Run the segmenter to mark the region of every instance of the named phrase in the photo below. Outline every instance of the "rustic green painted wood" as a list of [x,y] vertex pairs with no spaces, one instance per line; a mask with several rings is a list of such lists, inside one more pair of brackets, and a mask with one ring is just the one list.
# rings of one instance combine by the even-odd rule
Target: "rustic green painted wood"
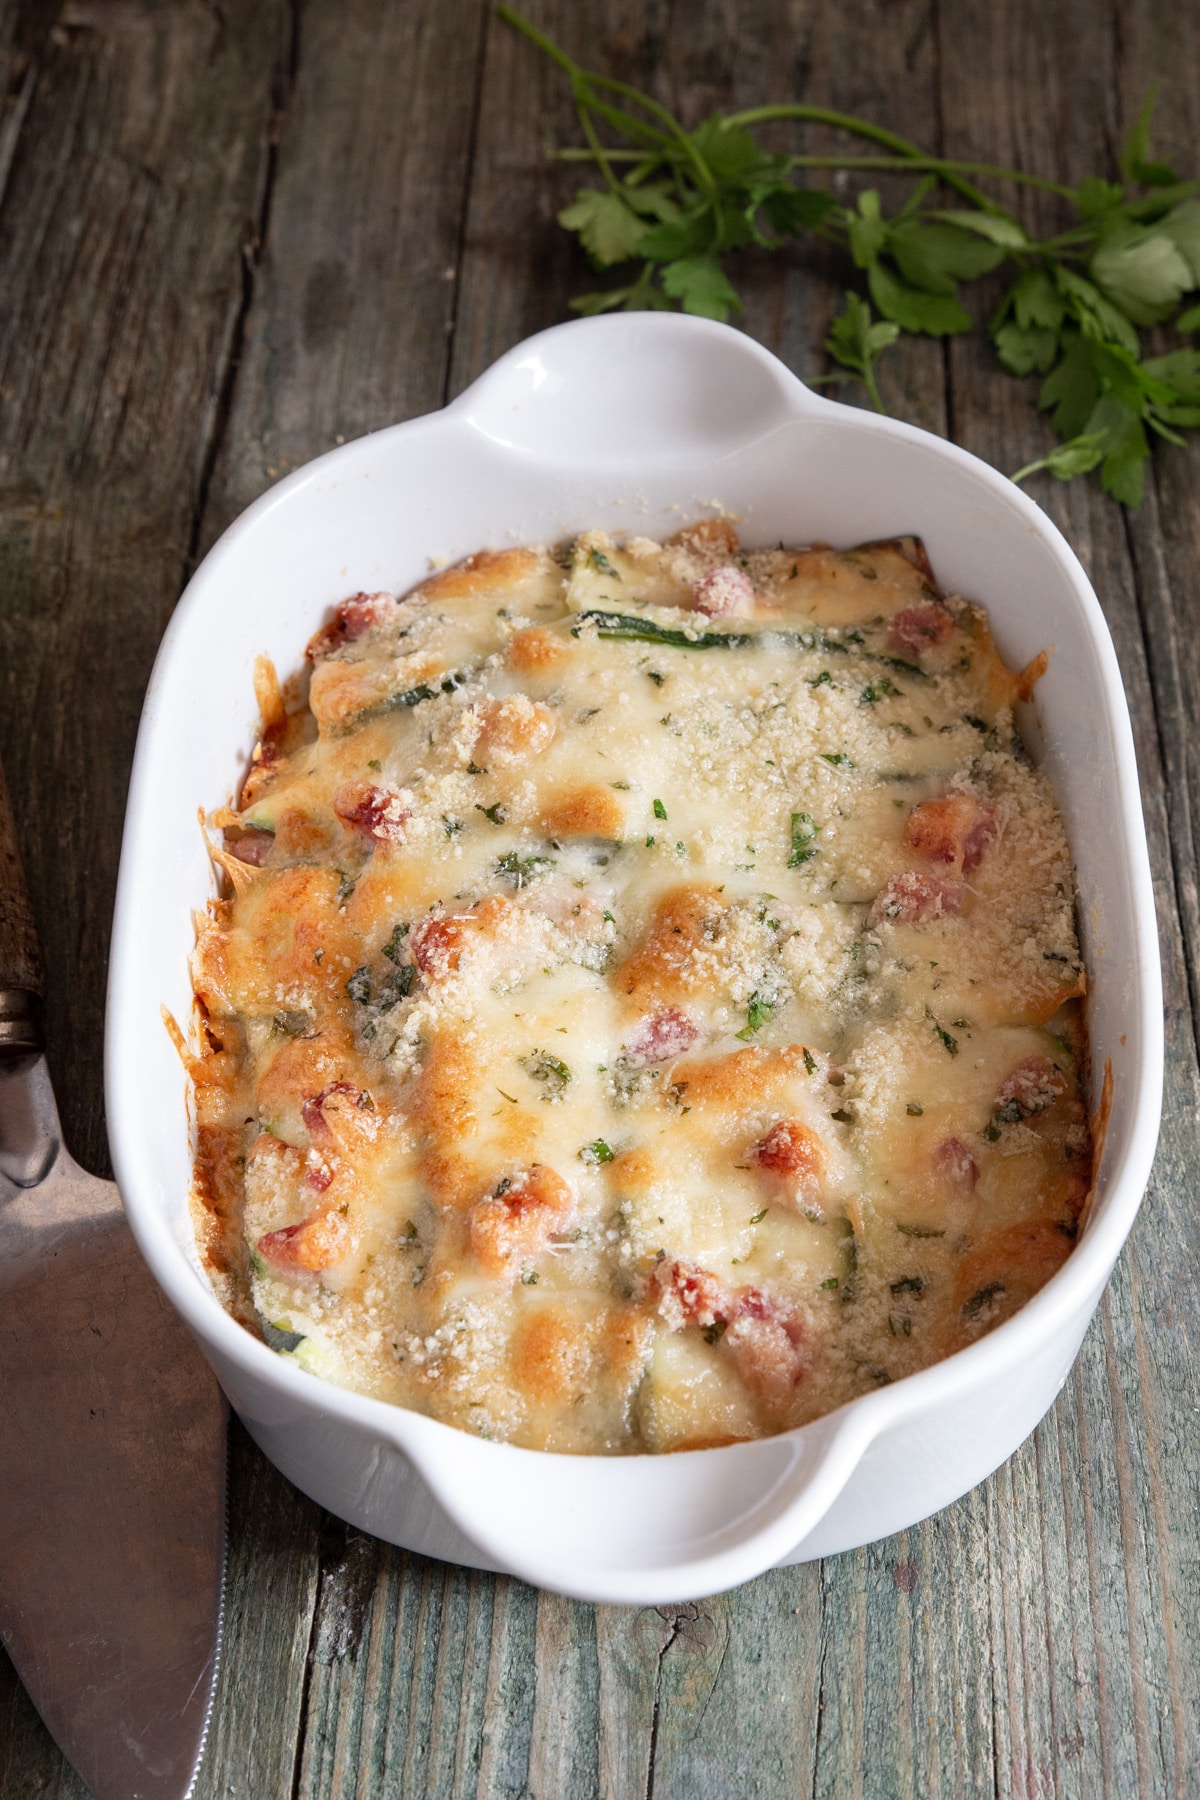
[[[1089,487],[1034,486],[1089,568],[1109,618],[1130,695],[1156,879],[1166,988],[1168,1079],[1162,1146],[1147,1203],[1075,1369],[1048,1419],[1007,1466],[956,1506],[886,1543],[817,1565],[773,1572],[734,1594],[663,1611],[592,1608],[398,1552],[330,1519],[286,1484],[234,1427],[227,1632],[214,1727],[198,1800],[361,1800],[420,1795],[681,1800],[751,1796],[1187,1796],[1200,1790],[1200,1225],[1195,1204],[1200,971],[1193,720],[1200,683],[1200,461],[1167,449],[1140,512],[1127,518]],[[74,1147],[96,1168],[104,1158],[98,1071],[106,946],[121,811],[138,705],[161,630],[195,557],[270,481],[338,440],[441,404],[519,337],[557,319],[589,278],[553,222],[572,182],[542,157],[548,131],[570,129],[562,85],[475,0],[176,0],[0,0],[0,733],[50,970],[51,1058]],[[1076,179],[1108,164],[1151,79],[1159,79],[1161,149],[1190,169],[1200,140],[1200,15],[1172,0],[958,0],[741,0],[528,0],[535,17],[570,47],[697,117],[712,107],[796,96],[866,113],[937,148]],[[1044,444],[1026,392],[998,375],[980,344],[907,345],[884,377],[893,410],[1011,469]],[[806,375],[820,373],[837,267],[809,254],[747,261],[745,326]],[[78,1800],[82,1793],[0,1658],[0,1800]]]

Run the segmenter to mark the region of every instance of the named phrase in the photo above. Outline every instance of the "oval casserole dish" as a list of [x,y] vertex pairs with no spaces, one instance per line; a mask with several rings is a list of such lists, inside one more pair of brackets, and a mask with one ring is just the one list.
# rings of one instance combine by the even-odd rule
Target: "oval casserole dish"
[[[174,615],[149,684],[131,783],[110,968],[105,1091],[113,1158],[131,1225],[157,1279],[195,1333],[235,1408],[267,1456],[308,1495],[365,1530],[422,1553],[510,1573],[577,1598],[609,1603],[666,1605],[747,1581],[769,1566],[835,1553],[909,1526],[962,1494],[1013,1453],[1060,1389],[1140,1202],[1153,1157],[1161,1102],[1162,1010],[1152,893],[1130,727],[1118,667],[1097,600],[1072,552],[1041,511],[1005,478],[957,448],[913,428],[813,396],[768,352],[733,329],[678,315],[624,315],[561,325],[513,349],[448,409],[337,449],[286,479],[251,507],[208,554]],[[286,673],[331,605],[354,590],[402,592],[425,575],[431,556],[452,561],[482,546],[554,540],[592,527],[662,537],[716,506],[738,517],[746,545],[828,540],[838,547],[910,533],[921,536],[943,586],[982,603],[1010,668],[1053,652],[1021,730],[1055,788],[1077,867],[1095,1110],[1108,1066],[1113,1091],[1088,1227],[1063,1267],[1020,1313],[960,1354],[780,1437],[663,1457],[560,1456],[494,1443],[319,1381],[276,1356],[227,1315],[206,1283],[192,1231],[186,1083],[160,1010],[188,1017],[193,916],[214,889],[197,815],[236,789],[254,740],[253,663],[264,652]]]

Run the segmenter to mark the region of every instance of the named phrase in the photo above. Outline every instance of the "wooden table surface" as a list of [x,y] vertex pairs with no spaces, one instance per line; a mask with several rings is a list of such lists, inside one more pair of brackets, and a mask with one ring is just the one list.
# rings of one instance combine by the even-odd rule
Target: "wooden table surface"
[[[1199,1224],[1196,1205],[1198,935],[1195,712],[1200,688],[1200,455],[1168,448],[1157,454],[1144,506],[1128,515],[1090,485],[1031,484],[1088,567],[1109,618],[1131,703],[1159,906],[1168,1054],[1164,1135],[1148,1198],[1070,1380],[1033,1438],[985,1484],[930,1521],[863,1551],[766,1575],[735,1593],[661,1611],[596,1608],[408,1555],[344,1526],[293,1491],[234,1428],[226,1640],[199,1800],[449,1795],[740,1800],[745,1795],[1183,1796],[1200,1794]],[[0,0],[0,737],[48,958],[50,1059],[70,1141],[85,1165],[107,1169],[100,1078],[106,954],[126,782],[143,691],[162,630],[195,563],[229,521],[277,478],[342,439],[441,406],[518,338],[560,319],[589,276],[553,221],[573,182],[544,159],[548,131],[571,129],[561,82],[477,0]],[[797,98],[864,113],[947,154],[1013,163],[1065,181],[1106,173],[1152,79],[1161,83],[1158,149],[1200,174],[1200,9],[1169,0],[527,0],[533,17],[583,58],[651,88],[694,121],[712,107]],[[982,342],[919,340],[892,357],[884,389],[894,411],[1011,470],[1047,447],[1029,387],[1001,376]],[[836,302],[831,263],[800,253],[745,263],[746,329],[810,376]],[[0,1657],[0,1800],[83,1795]]]

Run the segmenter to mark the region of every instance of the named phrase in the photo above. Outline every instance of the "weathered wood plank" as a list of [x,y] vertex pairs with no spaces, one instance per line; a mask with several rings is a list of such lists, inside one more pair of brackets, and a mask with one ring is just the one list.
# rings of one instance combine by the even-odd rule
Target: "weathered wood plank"
[[[1033,1442],[1038,1461],[1030,1491],[1020,1492],[1025,1451],[990,1483],[1003,1559],[994,1593],[1007,1653],[995,1658],[999,1682],[997,1769],[1011,1792],[1185,1794],[1196,1751],[1197,1660],[1185,1666],[1175,1646],[1183,1623],[1198,1616],[1195,1460],[1178,1456],[1193,1418],[1188,1390],[1200,1347],[1196,1220],[1185,1198],[1194,1181],[1197,1082],[1186,967],[1176,902],[1188,907],[1187,870],[1194,884],[1194,850],[1178,773],[1186,738],[1177,650],[1180,631],[1147,629],[1175,604],[1164,571],[1157,484],[1178,481],[1195,508],[1195,462],[1172,454],[1160,458],[1146,506],[1126,520],[1091,489],[1042,482],[1035,490],[1089,566],[1113,631],[1133,713],[1159,910],[1168,1033],[1167,1096],[1162,1145],[1147,1204],[1062,1400]],[[1164,16],[1147,23],[1148,8],[1094,14],[1086,58],[1072,58],[1067,46],[1081,26],[1076,10],[1063,4],[1024,19],[1011,9],[965,8],[954,23],[958,57],[947,56],[947,93],[955,153],[1007,159],[1069,181],[1110,166],[1151,69],[1134,69],[1125,36],[1130,24],[1165,76],[1181,49]],[[955,417],[965,442],[1005,468],[1024,459],[1033,434],[1019,386],[997,380],[984,350],[965,343],[954,347]],[[968,58],[984,60],[1000,77],[982,93],[968,86]],[[1046,79],[1059,57],[1072,63],[1070,83]],[[1036,90],[1047,97],[1042,106],[1021,106],[1020,97]],[[1055,217],[1052,204],[1037,203],[1040,225]],[[1028,1560],[1040,1537],[1040,1562]]]
[[[241,299],[241,256],[259,211],[281,16],[276,0],[229,15],[188,1],[177,6],[8,4],[0,20],[5,109],[0,126],[0,656],[0,751],[9,774],[47,966],[49,1055],[69,1141],[86,1164],[104,1166],[100,1038],[109,927],[126,780],[142,693],[161,631],[178,591],[217,403]],[[8,1797],[83,1795],[0,1656],[0,1790]]]
[[85,1163],[106,1163],[100,1088],[101,1028],[108,935],[127,774],[142,693],[159,637],[179,587],[210,427],[240,300],[241,247],[254,228],[264,178],[271,83],[279,44],[280,4],[232,11],[226,23],[197,0],[173,7],[85,4],[27,10],[17,37],[31,57],[20,82],[31,83],[0,209],[0,392],[0,744],[23,834],[30,887],[47,954],[50,1056],[69,1138]]
[[[318,1593],[320,1509],[299,1494],[260,1454],[235,1421],[230,1445],[230,1525],[222,1652],[211,1731],[196,1794],[200,1796],[291,1796],[298,1746],[303,1732],[306,1678]],[[324,1624],[327,1642],[337,1629],[335,1575],[332,1594],[317,1614],[318,1632]]]
[[484,26],[489,12],[483,0],[396,7],[369,0],[304,0],[298,10],[286,117],[281,117],[266,232],[246,318],[240,372],[201,531],[203,547],[273,480],[344,439],[434,409],[443,399],[464,197],[469,170]]

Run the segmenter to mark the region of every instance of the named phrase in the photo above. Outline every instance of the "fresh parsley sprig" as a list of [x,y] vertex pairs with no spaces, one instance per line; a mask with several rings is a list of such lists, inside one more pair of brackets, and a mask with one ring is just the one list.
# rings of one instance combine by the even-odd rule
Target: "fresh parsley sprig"
[[[824,345],[839,370],[819,379],[860,381],[877,410],[884,410],[876,371],[880,357],[905,333],[947,337],[973,329],[962,289],[986,277],[1002,276],[1005,286],[986,326],[1000,364],[1015,377],[1041,376],[1038,401],[1059,440],[1055,448],[1016,473],[1017,481],[1042,468],[1063,480],[1098,469],[1106,491],[1131,506],[1140,502],[1152,436],[1178,444],[1200,424],[1200,352],[1185,341],[1166,354],[1144,357],[1140,332],[1169,325],[1185,340],[1200,329],[1200,187],[1151,155],[1151,93],[1124,149],[1117,181],[1094,176],[1071,188],[1019,170],[930,156],[920,146],[865,119],[804,103],[772,105],[708,118],[690,132],[661,104],[624,82],[584,69],[514,9],[502,4],[498,14],[555,63],[569,81],[584,144],[554,154],[593,166],[602,184],[581,188],[559,217],[598,269],[629,268],[621,284],[579,296],[571,306],[581,313],[672,308],[724,321],[742,306],[729,272],[731,255],[749,244],[772,250],[810,234],[845,250],[867,292],[849,291]],[[869,155],[786,155],[762,150],[753,131],[781,121],[831,126],[872,145]],[[976,185],[982,179],[1050,193],[1064,206],[1064,228],[1050,238],[1032,238],[1017,216]],[[913,176],[913,188],[897,212],[886,214],[878,189],[866,185],[848,203],[804,181],[808,173],[835,169],[864,176],[878,172]]]

